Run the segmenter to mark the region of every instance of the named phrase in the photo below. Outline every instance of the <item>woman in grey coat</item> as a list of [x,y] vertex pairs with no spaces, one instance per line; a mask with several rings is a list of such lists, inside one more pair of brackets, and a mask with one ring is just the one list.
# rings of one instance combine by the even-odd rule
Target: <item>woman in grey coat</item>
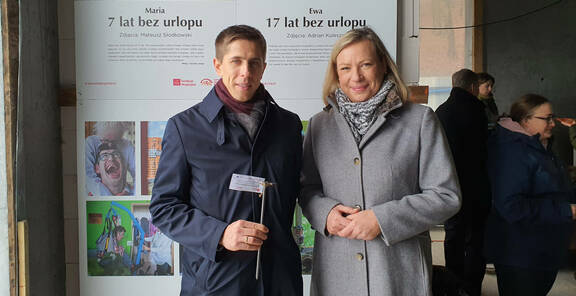
[[310,120],[304,143],[301,204],[305,215],[316,230],[311,291],[311,295],[431,295],[432,268],[429,229],[433,225],[441,223],[457,212],[460,206],[459,187],[450,152],[441,127],[433,111],[427,107],[407,102],[407,89],[401,80],[396,66],[376,33],[368,28],[350,30],[334,45],[323,90],[326,108]]

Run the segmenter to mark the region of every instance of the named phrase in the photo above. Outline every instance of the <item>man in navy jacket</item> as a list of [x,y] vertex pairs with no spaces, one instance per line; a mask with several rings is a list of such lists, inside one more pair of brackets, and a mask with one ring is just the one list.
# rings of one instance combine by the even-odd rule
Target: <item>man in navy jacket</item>
[[[292,219],[299,186],[299,177],[301,162],[301,122],[297,115],[279,107],[260,83],[265,67],[266,43],[260,32],[250,26],[238,25],[223,30],[216,39],[216,57],[213,62],[216,71],[221,78],[202,102],[172,117],[167,124],[162,144],[162,153],[153,190],[150,208],[154,224],[168,236],[182,245],[181,264],[183,277],[180,295],[302,295],[301,261],[298,248],[291,234]],[[257,194],[229,189],[232,173],[264,178],[275,185],[267,189],[263,223],[259,225],[261,200]],[[257,281],[255,277],[257,250],[261,249],[261,268]]]

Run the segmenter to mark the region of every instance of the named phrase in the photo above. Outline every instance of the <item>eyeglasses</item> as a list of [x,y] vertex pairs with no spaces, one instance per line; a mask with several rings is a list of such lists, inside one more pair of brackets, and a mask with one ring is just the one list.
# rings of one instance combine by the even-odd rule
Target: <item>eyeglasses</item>
[[119,152],[114,152],[108,153],[110,152],[104,152],[99,155],[99,161],[108,161],[113,159],[113,158],[117,159],[121,159],[122,156],[121,155]]
[[556,118],[556,117],[557,116],[551,115],[547,117],[543,117],[533,116],[533,118],[535,118],[546,121],[549,124],[553,123]]

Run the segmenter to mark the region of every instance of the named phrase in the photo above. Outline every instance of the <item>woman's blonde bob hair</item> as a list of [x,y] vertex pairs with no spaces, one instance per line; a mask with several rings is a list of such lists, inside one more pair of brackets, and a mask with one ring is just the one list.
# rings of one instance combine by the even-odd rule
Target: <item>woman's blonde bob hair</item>
[[397,92],[403,102],[407,100],[408,96],[408,91],[406,86],[400,77],[398,69],[396,65],[390,56],[382,41],[374,31],[368,27],[362,27],[364,28],[353,29],[344,34],[335,44],[332,50],[323,88],[323,98],[325,105],[329,104],[328,100],[333,100],[335,91],[339,88],[338,76],[337,72],[336,61],[338,55],[344,48],[354,43],[366,40],[370,40],[375,49],[377,56],[381,57],[381,61],[387,67],[388,73],[387,77],[395,83]]

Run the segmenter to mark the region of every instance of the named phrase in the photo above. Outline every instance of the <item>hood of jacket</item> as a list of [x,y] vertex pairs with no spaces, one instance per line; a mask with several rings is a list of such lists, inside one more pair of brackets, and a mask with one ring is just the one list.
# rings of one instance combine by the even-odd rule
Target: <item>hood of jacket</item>
[[523,142],[538,149],[546,150],[540,141],[540,134],[531,135],[517,122],[508,117],[502,117],[498,122],[495,135],[489,140],[494,143],[489,143],[489,145],[496,144],[505,144],[518,141]]

